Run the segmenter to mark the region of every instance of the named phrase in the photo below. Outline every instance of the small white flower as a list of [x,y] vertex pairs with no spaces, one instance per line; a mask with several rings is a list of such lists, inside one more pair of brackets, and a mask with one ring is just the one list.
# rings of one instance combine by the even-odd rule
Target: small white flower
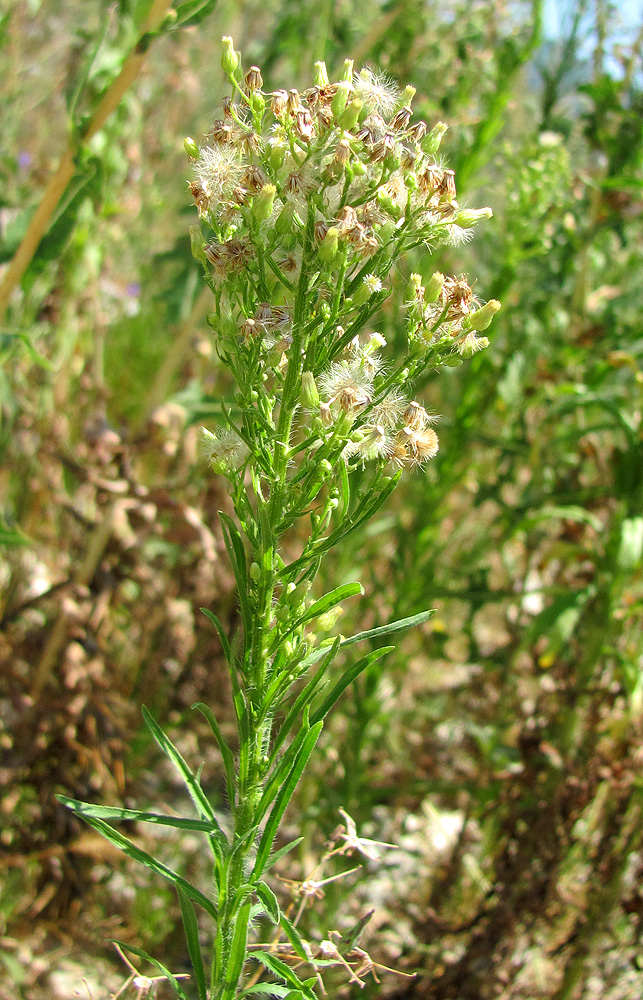
[[364,277],[363,282],[370,294],[375,294],[382,290],[382,281],[376,276],[372,274],[368,274]]

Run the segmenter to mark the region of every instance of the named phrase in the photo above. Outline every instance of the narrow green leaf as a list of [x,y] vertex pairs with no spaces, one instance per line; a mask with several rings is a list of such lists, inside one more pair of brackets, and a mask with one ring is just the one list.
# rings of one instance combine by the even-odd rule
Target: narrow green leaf
[[[262,820],[265,813],[274,799],[287,776],[303,744],[310,729],[309,717],[310,711],[306,708],[299,730],[294,739],[274,768],[270,777],[266,783],[256,811],[258,821]],[[269,766],[272,767],[277,759],[277,752],[273,750]]]
[[261,838],[253,871],[253,877],[257,878],[262,874],[281,820],[316,743],[323,725],[321,721],[315,724],[307,734],[300,751],[287,778],[278,795]]
[[303,837],[299,837],[290,842],[270,855],[270,856],[264,867],[264,872],[266,872],[276,864],[295,847],[302,842]]
[[262,982],[254,985],[243,991],[240,995],[240,1000],[244,997],[252,995],[267,995],[275,997],[280,1000],[288,995],[292,992],[289,988],[279,984]]
[[235,996],[237,989],[237,984],[247,957],[247,939],[249,918],[252,902],[246,902],[240,910],[237,916],[229,954],[223,996],[226,1000]]
[[216,835],[220,838],[222,844],[227,844],[227,839],[217,820],[213,809],[199,783],[191,771],[186,762],[178,750],[153,718],[145,706],[141,706],[144,720],[154,739],[176,768],[183,778],[189,793],[199,813],[210,821],[214,827]]
[[215,829],[211,821],[207,820],[199,820],[118,807],[111,807],[82,802],[62,795],[55,795],[59,802],[83,817],[90,817],[115,821],[132,821],[143,822],[180,829],[185,829],[212,834]]
[[199,24],[213,12],[217,4],[217,0],[187,0],[176,8],[177,20],[173,26],[175,28],[191,27]]
[[271,888],[264,881],[259,881],[255,887],[256,894],[264,906],[266,912],[273,924],[279,924],[281,913],[279,903],[275,894]]
[[215,627],[219,635],[226,659],[231,666],[233,665],[233,659],[230,644],[222,624],[217,616],[211,610],[201,607],[200,610],[210,621]]
[[298,626],[303,624],[325,613],[334,607],[342,601],[358,594],[363,595],[364,591],[362,585],[357,582],[353,582],[338,587],[313,603],[307,610],[297,623]]
[[127,855],[182,889],[193,901],[197,903],[213,917],[217,918],[217,909],[213,902],[206,897],[203,893],[171,869],[158,861],[146,852],[136,846],[126,837],[112,828],[109,824],[98,818],[85,816],[84,818],[87,823],[100,833],[111,843]]
[[291,944],[295,952],[303,961],[307,961],[309,957],[304,946],[302,939],[296,926],[282,912],[280,920],[280,924],[283,930]]
[[341,643],[341,648],[348,646],[360,641],[377,638],[397,632],[402,632],[421,624],[429,619],[436,613],[435,610],[428,610],[412,616],[398,620],[394,622],[361,632],[343,640]]
[[344,691],[359,675],[366,668],[386,654],[392,651],[395,647],[391,646],[385,646],[370,653],[360,659],[343,674],[332,689],[322,704],[313,714],[311,721],[314,726],[324,719]]
[[296,990],[301,992],[308,1000],[316,1000],[314,992],[300,980],[294,971],[284,962],[276,956],[267,952],[257,951],[252,951],[252,958],[260,962],[266,969],[279,977]]
[[177,891],[189,954],[194,972],[195,980],[200,1000],[207,1000],[205,973],[198,932],[198,926],[196,916],[191,901],[181,888],[177,886]]
[[190,1000],[190,999],[178,980],[175,977],[163,964],[143,950],[131,944],[116,940],[115,942],[122,949],[148,962],[155,968],[168,980],[181,1000]]
[[302,711],[312,700],[327,671],[332,663],[339,649],[341,641],[339,635],[328,648],[321,652],[325,659],[316,672],[297,697],[289,710],[276,735],[272,753],[273,758],[280,748],[295,722],[299,718]]
[[244,640],[251,634],[252,619],[247,591],[247,572],[245,551],[241,537],[233,520],[223,512],[219,512],[222,525],[222,531],[227,552],[231,562],[236,581],[241,615],[244,628]]
[[221,753],[226,774],[226,783],[228,798],[231,806],[234,810],[236,799],[236,786],[235,779],[234,760],[232,752],[226,742],[218,722],[214,714],[210,708],[202,702],[193,704],[192,708],[200,711],[208,721],[211,727]]

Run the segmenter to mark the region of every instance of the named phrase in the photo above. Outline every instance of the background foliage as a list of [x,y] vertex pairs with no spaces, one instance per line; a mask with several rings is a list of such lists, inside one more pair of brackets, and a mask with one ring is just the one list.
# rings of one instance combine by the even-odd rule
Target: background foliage
[[[216,511],[230,508],[220,485],[196,459],[197,427],[217,412],[230,386],[217,364],[205,319],[210,303],[190,254],[183,135],[206,133],[222,93],[218,38],[228,32],[274,87],[306,80],[314,59],[367,61],[416,86],[418,114],[450,124],[444,148],[458,178],[460,203],[491,204],[496,214],[471,244],[408,263],[421,273],[466,271],[481,298],[503,300],[490,348],[430,386],[428,402],[442,417],[440,454],[427,472],[410,476],[364,537],[346,541],[324,590],[360,576],[368,590],[338,626],[345,633],[436,607],[437,613],[347,693],[321,739],[322,750],[289,815],[293,836],[303,827],[305,841],[279,869],[284,878],[302,879],[313,868],[344,807],[368,835],[400,846],[337,883],[303,916],[309,930],[348,927],[374,907],[366,935],[370,953],[387,965],[421,974],[411,982],[384,974],[380,992],[439,1000],[629,998],[643,992],[639,955],[643,922],[641,825],[643,462],[643,289],[641,17],[583,0],[542,10],[539,2],[393,0],[377,9],[361,0],[184,4],[157,36],[142,33],[150,2],[9,1],[0,21],[3,116],[0,261],[10,262],[60,157],[73,149],[73,176],[11,302],[0,336],[2,612],[0,906],[2,997],[69,997],[86,977],[95,1000],[118,988],[126,974],[106,940],[114,935],[159,953],[176,972],[188,967],[171,892],[122,860],[55,802],[55,792],[116,804],[179,803],[173,776],[141,727],[141,704],[153,710],[225,809],[221,764],[208,729],[188,708],[204,700],[224,716],[229,700],[218,638],[196,608],[206,605],[231,624],[238,613]],[[146,59],[103,129],[85,143],[87,123],[138,41]],[[377,327],[394,345],[407,275],[400,273]],[[199,853],[180,856],[168,838],[167,863],[198,877]]]

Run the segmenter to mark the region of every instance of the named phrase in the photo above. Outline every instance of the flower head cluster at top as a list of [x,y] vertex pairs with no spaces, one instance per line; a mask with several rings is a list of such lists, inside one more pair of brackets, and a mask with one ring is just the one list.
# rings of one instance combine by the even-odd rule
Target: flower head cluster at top
[[[481,334],[499,307],[496,301],[480,304],[464,278],[410,276],[403,316],[409,351],[396,368],[382,358],[385,339],[367,327],[389,293],[390,270],[410,250],[468,241],[476,222],[491,216],[491,209],[466,209],[458,204],[454,172],[443,165],[437,153],[447,126],[412,119],[413,86],[402,90],[392,81],[368,68],[355,72],[350,59],[331,83],[324,63],[316,63],[313,86],[301,93],[295,89],[264,91],[261,70],[253,65],[245,74],[231,38],[223,38],[222,66],[233,88],[202,146],[187,138],[185,145],[193,170],[189,186],[201,222],[191,230],[193,252],[202,264],[218,305],[210,321],[217,334],[218,353],[234,371],[239,407],[258,411],[261,427],[275,429],[279,407],[297,402],[317,444],[334,442],[328,457],[353,462],[373,461],[394,466],[420,465],[437,454],[438,440],[428,412],[410,397],[409,385],[423,370],[473,354],[489,343]],[[221,472],[247,460],[249,427],[233,442],[234,425],[205,435],[208,455]]]

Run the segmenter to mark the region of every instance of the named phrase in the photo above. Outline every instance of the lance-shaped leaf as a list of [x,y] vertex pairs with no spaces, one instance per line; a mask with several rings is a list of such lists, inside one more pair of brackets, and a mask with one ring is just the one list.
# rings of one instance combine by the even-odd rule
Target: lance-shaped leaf
[[213,917],[217,918],[217,909],[214,903],[199,890],[177,873],[138,847],[130,840],[101,819],[85,816],[85,821],[96,830],[104,836],[107,840],[134,860],[142,864],[184,891],[190,899],[197,903]]
[[287,986],[283,986],[275,983],[260,983],[256,983],[240,993],[240,1000],[247,996],[258,995],[266,995],[278,998],[278,1000],[282,1000],[292,992]]
[[248,900],[241,908],[236,919],[233,935],[228,958],[223,995],[226,1000],[230,1000],[237,993],[237,984],[247,957],[247,941],[249,918],[252,905]]
[[313,603],[306,611],[302,617],[298,619],[289,631],[291,631],[324,614],[342,602],[342,601],[358,594],[363,596],[364,592],[362,585],[358,582],[352,582],[338,587]]
[[315,994],[310,987],[300,980],[294,971],[284,962],[275,955],[266,952],[258,951],[252,952],[252,958],[257,960],[268,970],[282,979],[290,986],[296,990],[300,991],[308,1000],[316,1000]]
[[428,610],[418,614],[361,632],[342,640],[341,644],[341,648],[369,639],[375,639],[390,634],[402,632],[419,625],[426,621],[435,614],[435,610]]
[[274,925],[279,924],[281,913],[278,900],[272,889],[264,881],[259,881],[255,886],[255,890],[257,895],[264,907],[265,911]]
[[262,873],[269,856],[280,822],[316,743],[323,725],[321,720],[309,730],[291,770],[286,779],[276,799],[260,841],[253,871],[253,878],[258,878]]
[[202,607],[200,610],[210,621],[215,627],[219,635],[226,659],[232,668],[233,665],[233,660],[232,653],[229,641],[222,624],[220,620],[216,614],[210,610]]
[[210,820],[198,820],[118,807],[109,807],[80,801],[59,794],[55,797],[65,806],[84,818],[90,817],[114,821],[130,821],[143,822],[180,829],[192,830],[210,834],[215,833],[215,828]]
[[148,962],[164,976],[172,986],[181,1000],[190,1000],[190,999],[178,980],[163,964],[143,950],[131,944],[116,940],[115,942],[123,951],[127,951],[141,959]]
[[296,926],[282,913],[280,919],[280,924],[289,941],[295,952],[302,961],[308,961],[309,955],[302,939]]
[[177,885],[177,892],[186,936],[186,940],[195,978],[199,1000],[207,1000],[205,973],[198,932],[198,926],[194,909],[190,900],[184,891]]
[[227,845],[227,839],[216,818],[214,811],[201,786],[197,779],[193,774],[181,754],[150,714],[144,705],[142,711],[144,720],[154,739],[170,760],[181,775],[185,783],[189,793],[200,815],[211,822],[214,828],[214,838],[218,841],[221,848]]
[[268,871],[272,867],[295,847],[302,842],[303,837],[299,837],[290,842],[270,855],[270,856],[264,867],[264,872]]
[[324,719],[346,688],[369,666],[388,653],[396,647],[387,646],[373,651],[360,659],[347,670],[342,675],[329,693],[320,707],[314,711],[311,721],[314,726]]
[[279,750],[295,722],[299,717],[301,713],[311,702],[319,686],[322,682],[340,647],[341,640],[339,636],[334,639],[331,646],[321,651],[324,658],[322,663],[313,676],[298,695],[288,712],[276,735],[272,753],[273,758]]
[[248,597],[247,586],[247,571],[245,550],[241,536],[232,518],[223,512],[219,512],[224,540],[236,580],[241,616],[244,628],[244,638],[251,634],[252,618]]
[[234,760],[232,752],[226,742],[218,722],[214,714],[210,708],[203,703],[199,702],[192,706],[200,711],[208,721],[211,727],[221,753],[226,774],[226,785],[228,797],[231,806],[234,811],[236,798],[236,790],[234,764]]

